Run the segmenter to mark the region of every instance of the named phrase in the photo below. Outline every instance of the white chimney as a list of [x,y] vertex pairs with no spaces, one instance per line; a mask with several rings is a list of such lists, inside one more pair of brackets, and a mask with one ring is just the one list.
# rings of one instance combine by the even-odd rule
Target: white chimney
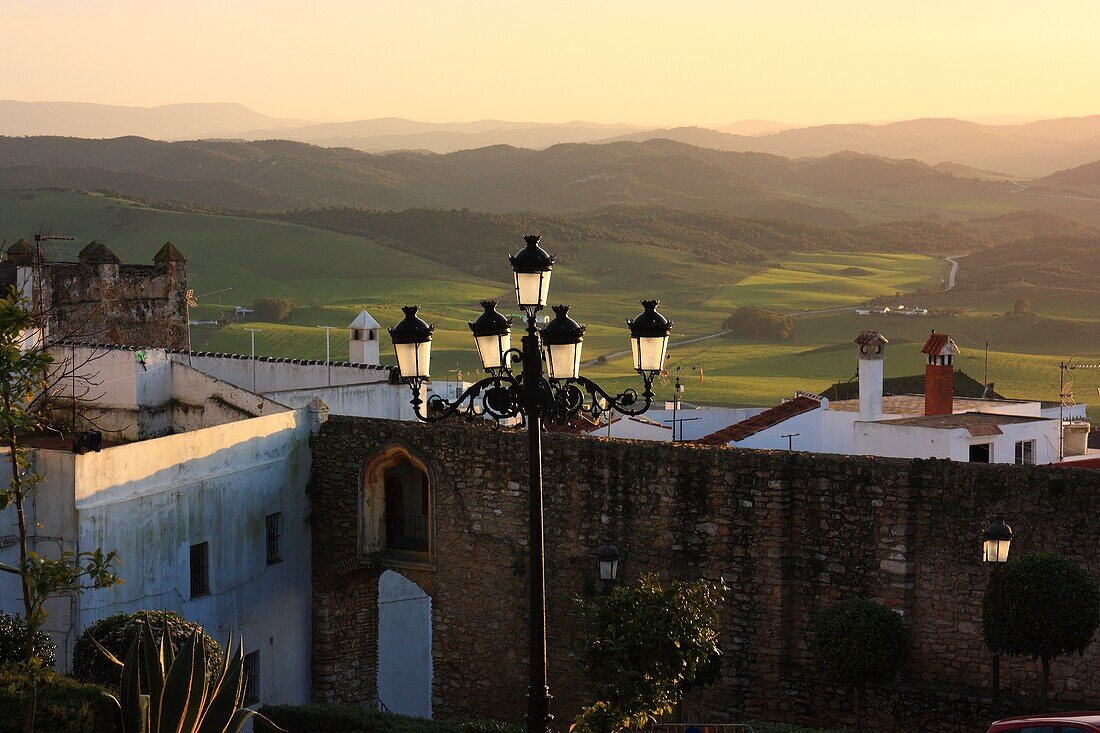
[[349,326],[349,354],[351,363],[380,364],[379,337],[380,324],[363,309]]
[[856,338],[858,362],[859,416],[860,421],[871,421],[881,419],[883,412],[883,363],[884,345],[888,343],[887,339],[876,331],[864,331]]

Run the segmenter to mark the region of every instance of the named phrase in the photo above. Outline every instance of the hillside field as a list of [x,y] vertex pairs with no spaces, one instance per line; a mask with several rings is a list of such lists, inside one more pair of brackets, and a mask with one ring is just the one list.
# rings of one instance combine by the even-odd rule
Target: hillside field
[[[989,341],[989,376],[1003,395],[1052,399],[1057,396],[1058,360],[1071,354],[1100,356],[1100,307],[1080,300],[1078,291],[1030,296],[1039,316],[1010,318],[998,315],[1012,306],[1011,290],[982,296],[956,292],[906,299],[906,305],[972,307],[965,315],[939,318],[860,316],[845,308],[875,296],[940,288],[948,266],[941,258],[895,253],[796,253],[768,266],[719,263],[658,245],[589,240],[574,243],[568,260],[553,270],[552,301],[572,303],[576,319],[589,325],[584,347],[585,360],[628,348],[625,320],[637,314],[641,297],[661,297],[663,312],[675,322],[673,342],[715,333],[734,307],[751,304],[799,315],[793,340],[775,344],[714,338],[670,350],[670,366],[689,378],[685,399],[702,403],[770,404],[798,389],[818,390],[853,376],[856,365],[851,341],[860,329],[879,328],[891,339],[886,375],[914,374],[924,370],[918,348],[931,327],[954,335],[964,353],[959,366],[978,380],[983,377],[985,341]],[[345,326],[364,307],[386,326],[399,320],[401,304],[419,302],[427,319],[436,323],[435,377],[446,378],[459,368],[468,379],[476,370],[476,356],[466,323],[479,313],[478,299],[501,296],[504,310],[512,310],[505,251],[499,253],[500,267],[484,278],[373,239],[284,222],[160,210],[94,194],[0,191],[0,238],[10,243],[39,229],[77,237],[75,242],[49,244],[49,257],[70,260],[87,241],[100,238],[126,262],[147,262],[167,238],[189,258],[188,274],[200,302],[192,317],[212,318],[233,305],[248,305],[261,295],[292,298],[296,308],[285,322],[193,328],[194,349],[248,353],[250,335],[245,328],[259,328],[256,352],[267,355],[324,358],[325,334],[318,325]],[[620,388],[630,384],[628,358],[620,357],[585,371]],[[1095,385],[1078,373],[1078,400],[1100,405]],[[345,334],[339,329],[332,336],[332,357],[346,358]],[[388,340],[382,341],[383,361],[392,361]],[[669,385],[659,385],[659,397],[669,396]],[[517,231],[514,251],[523,244]]]

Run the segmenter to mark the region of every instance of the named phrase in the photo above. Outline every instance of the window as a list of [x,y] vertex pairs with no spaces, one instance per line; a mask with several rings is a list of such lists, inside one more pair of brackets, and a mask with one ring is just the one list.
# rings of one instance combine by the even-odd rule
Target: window
[[364,469],[362,501],[360,505],[360,552],[363,557],[373,556],[384,561],[416,564],[429,562],[432,551],[432,537],[433,507],[430,476],[426,465],[402,447],[394,445],[373,457]]
[[423,552],[428,551],[428,512],[429,496],[427,475],[406,460],[402,460],[394,467],[386,471],[385,482],[386,549],[409,550]]
[[1029,441],[1019,441],[1015,443],[1015,463],[1018,465],[1034,465],[1035,461],[1034,457],[1035,451],[1035,440]]
[[259,650],[245,654],[243,661],[244,688],[243,701],[246,705],[255,703],[259,701],[257,684],[258,682],[258,660]]
[[281,550],[281,511],[265,516],[266,534],[266,561],[268,565],[276,564],[282,561]]
[[971,444],[969,447],[969,462],[991,463],[992,455],[992,444],[986,443],[982,444]]
[[210,590],[209,581],[209,549],[207,541],[190,546],[190,596],[193,598],[209,594]]

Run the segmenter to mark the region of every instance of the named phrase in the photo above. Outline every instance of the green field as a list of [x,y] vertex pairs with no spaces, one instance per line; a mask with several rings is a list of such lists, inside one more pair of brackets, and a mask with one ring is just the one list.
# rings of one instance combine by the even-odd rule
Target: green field
[[[905,300],[906,305],[967,308],[965,315],[943,318],[866,316],[836,309],[900,291],[939,289],[948,267],[943,259],[908,254],[798,254],[765,269],[703,261],[686,252],[649,245],[590,241],[553,271],[552,301],[572,303],[577,319],[590,325],[583,348],[586,360],[628,348],[625,320],[638,312],[641,297],[661,297],[663,312],[674,321],[673,342],[718,332],[729,313],[740,305],[755,305],[799,315],[794,339],[781,345],[714,338],[671,350],[670,366],[688,377],[686,399],[697,402],[746,405],[769,404],[798,390],[819,390],[852,376],[856,365],[851,341],[860,329],[878,328],[891,339],[886,366],[887,375],[915,374],[924,370],[919,348],[931,327],[953,334],[964,353],[958,365],[979,380],[983,378],[985,343],[989,342],[989,378],[1008,396],[1056,398],[1059,360],[1071,354],[1100,356],[1100,295],[1058,290],[1026,293],[1039,317],[1005,318],[1017,293],[1009,289],[987,294],[943,293]],[[398,321],[401,305],[415,301],[437,326],[434,371],[439,379],[460,368],[468,376],[476,371],[476,357],[466,323],[480,312],[479,299],[503,296],[506,311],[510,294],[505,250],[501,252],[498,278],[481,278],[368,239],[297,225],[255,219],[162,211],[92,194],[0,192],[0,236],[9,243],[41,229],[77,237],[77,242],[49,244],[50,257],[70,260],[87,241],[100,238],[126,262],[147,262],[165,240],[172,240],[188,258],[188,276],[201,301],[192,316],[212,319],[233,305],[247,305],[260,296],[286,296],[296,304],[285,323],[244,323],[223,327],[194,327],[191,340],[195,349],[248,353],[251,328],[258,328],[257,353],[321,359],[325,354],[325,325],[345,327],[362,307],[386,326]],[[627,358],[615,358],[586,372],[623,387],[633,383]],[[1099,405],[1095,383],[1078,377],[1077,399]],[[332,357],[346,358],[345,334],[333,331]],[[383,361],[391,361],[389,342],[382,341]],[[659,385],[659,397],[669,395],[669,385]]]

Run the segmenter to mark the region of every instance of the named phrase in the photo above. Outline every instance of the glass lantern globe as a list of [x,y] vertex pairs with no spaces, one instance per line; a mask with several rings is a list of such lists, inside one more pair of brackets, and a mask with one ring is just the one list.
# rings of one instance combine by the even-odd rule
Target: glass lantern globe
[[609,544],[605,544],[598,548],[596,553],[599,565],[599,572],[601,581],[612,581],[616,580],[619,560],[619,553],[616,547]]
[[539,235],[529,235],[524,237],[526,247],[510,257],[515,281],[515,286],[518,306],[531,314],[546,306],[552,269],[555,260],[554,256],[549,254],[539,246],[541,238]]
[[661,371],[664,367],[669,337],[673,324],[656,310],[660,300],[642,300],[643,312],[632,320],[627,321],[630,331],[633,360],[635,370],[643,374],[654,374]]
[[1007,562],[1013,533],[1011,527],[1005,523],[1003,516],[990,524],[982,533],[983,547],[983,561],[990,563],[1002,563]]
[[580,325],[568,316],[569,305],[558,305],[553,307],[555,316],[541,331],[545,357],[549,378],[554,380],[575,379],[579,376],[582,342],[586,326]]
[[512,319],[496,310],[497,300],[480,301],[484,311],[475,321],[468,324],[473,334],[478,352],[484,369],[490,373],[507,367],[504,354],[511,348],[511,338],[510,334]]
[[406,382],[414,382],[428,379],[430,375],[431,344],[434,325],[430,325],[416,315],[419,306],[403,306],[404,319],[389,331],[395,351],[402,380]]

